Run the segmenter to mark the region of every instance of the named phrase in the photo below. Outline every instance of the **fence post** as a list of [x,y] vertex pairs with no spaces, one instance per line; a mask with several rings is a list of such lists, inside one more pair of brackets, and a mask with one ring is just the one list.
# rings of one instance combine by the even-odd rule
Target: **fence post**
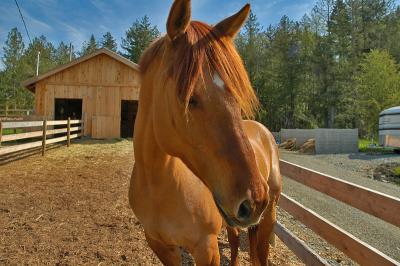
[[1,146],[2,139],[3,129],[3,125],[1,120],[0,123],[0,148]]
[[81,134],[80,138],[82,139],[84,136],[84,120],[82,119],[80,124],[81,126],[80,134]]
[[70,147],[70,137],[71,125],[71,121],[70,117],[68,117],[67,128],[67,147]]
[[42,156],[44,156],[46,148],[46,142],[47,126],[47,122],[46,118],[43,122],[43,130],[42,145]]

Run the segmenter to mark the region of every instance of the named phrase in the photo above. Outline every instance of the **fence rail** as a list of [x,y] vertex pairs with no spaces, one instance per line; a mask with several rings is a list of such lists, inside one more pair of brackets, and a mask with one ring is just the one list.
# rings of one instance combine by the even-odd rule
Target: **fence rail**
[[7,109],[3,107],[0,106],[0,116],[7,116],[24,115],[29,115],[33,113],[33,110],[31,109]]
[[[398,227],[400,226],[400,199],[327,175],[311,170],[289,162],[282,160],[280,162],[281,174],[296,181],[325,194]],[[340,250],[356,262],[362,265],[399,265],[399,262],[391,258],[380,251],[357,238],[286,195],[282,194],[278,205],[331,244]],[[325,265],[326,262],[302,242],[289,232],[285,232],[279,224],[275,228],[275,232],[290,249],[307,265]]]
[[[45,120],[41,121],[24,121],[0,122],[0,156],[16,152],[39,147],[42,147],[42,155],[44,155],[46,150],[46,145],[66,141],[67,146],[70,146],[70,141],[81,136],[83,127],[82,120],[73,120],[69,119],[67,120],[63,120],[49,121]],[[28,128],[36,131],[3,135],[3,131],[6,129],[26,129]],[[7,146],[1,146],[2,143],[19,140],[41,138],[41,140],[32,140],[31,142]],[[52,127],[56,125],[59,126],[65,125],[65,128],[53,129],[48,129],[48,127]],[[53,136],[57,134],[65,134],[65,136],[57,137]]]

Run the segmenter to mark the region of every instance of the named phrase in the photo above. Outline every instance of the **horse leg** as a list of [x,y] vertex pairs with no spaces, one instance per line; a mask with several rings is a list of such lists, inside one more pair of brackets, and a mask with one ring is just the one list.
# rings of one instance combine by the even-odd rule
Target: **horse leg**
[[235,228],[229,227],[227,226],[228,241],[229,241],[231,252],[231,261],[230,265],[235,266],[239,265],[238,264],[238,258],[237,260],[238,254],[238,250],[240,242],[239,235],[239,230]]
[[275,239],[273,232],[274,226],[276,222],[276,203],[279,196],[275,197],[276,193],[271,193],[272,198],[271,202],[267,207],[263,215],[263,217],[259,225],[251,227],[248,229],[250,248],[250,257],[252,265],[261,266],[268,266],[269,246],[269,242],[274,245]]
[[159,241],[152,239],[146,234],[146,239],[150,247],[155,253],[162,263],[167,266],[174,266],[181,265],[181,255],[180,250],[178,247],[174,246],[168,246],[164,244]]
[[258,237],[259,225],[257,225],[249,228],[248,229],[249,242],[250,254],[250,260],[253,266],[260,266],[260,262],[258,256]]
[[133,198],[134,184],[134,180],[136,177],[136,164],[134,164],[131,177],[130,182],[128,193],[129,204],[132,210],[133,210],[134,202]]
[[220,264],[220,258],[218,244],[217,236],[215,235],[212,235],[208,236],[198,243],[194,249],[192,254],[194,258],[195,262],[197,266],[219,266]]

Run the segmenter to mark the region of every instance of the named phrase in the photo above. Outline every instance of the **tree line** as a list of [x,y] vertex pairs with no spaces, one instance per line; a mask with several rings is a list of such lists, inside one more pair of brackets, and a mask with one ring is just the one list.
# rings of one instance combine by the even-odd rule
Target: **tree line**
[[379,112],[388,107],[400,105],[400,76],[399,72],[400,52],[400,9],[393,0],[319,0],[309,15],[305,15],[297,22],[284,15],[278,24],[262,29],[255,14],[251,14],[236,42],[239,51],[242,56],[254,87],[262,104],[257,118],[272,130],[277,131],[281,128],[359,128],[361,136],[372,135],[377,136]]
[[[235,42],[245,64],[254,88],[260,100],[260,109],[256,118],[275,132],[283,128],[359,128],[361,135],[376,135],[378,126],[378,114],[385,108],[400,105],[400,75],[399,71],[400,55],[400,7],[396,5],[394,0],[318,0],[310,13],[295,21],[284,15],[278,24],[262,28],[255,13],[251,13],[249,18]],[[70,57],[74,58],[88,54],[101,47],[106,47],[137,63],[140,55],[152,40],[160,36],[160,31],[151,24],[148,16],[135,21],[122,38],[120,50],[115,39],[109,31],[98,41],[93,34],[89,40],[83,43],[80,51],[70,53],[69,45],[62,42],[57,45],[52,44],[43,36],[35,38],[25,47],[21,34],[16,28],[11,30],[3,47],[4,53],[3,59],[4,68],[0,73],[0,105],[5,103],[21,108],[32,108],[34,96],[19,86],[20,81],[34,75],[35,71],[37,51],[41,51],[40,73],[46,72],[51,68],[69,61]]]

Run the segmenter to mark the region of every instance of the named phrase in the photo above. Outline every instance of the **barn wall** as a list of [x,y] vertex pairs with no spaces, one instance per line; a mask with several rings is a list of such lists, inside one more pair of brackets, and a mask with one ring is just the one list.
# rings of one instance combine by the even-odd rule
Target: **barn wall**
[[55,74],[41,81],[36,84],[35,99],[35,110],[37,115],[44,116],[50,119],[54,119],[54,98],[82,99],[83,104],[82,108],[84,124],[84,134],[96,138],[111,138],[120,136],[121,100],[138,100],[140,83],[138,72],[122,63],[105,54],[101,54]]

